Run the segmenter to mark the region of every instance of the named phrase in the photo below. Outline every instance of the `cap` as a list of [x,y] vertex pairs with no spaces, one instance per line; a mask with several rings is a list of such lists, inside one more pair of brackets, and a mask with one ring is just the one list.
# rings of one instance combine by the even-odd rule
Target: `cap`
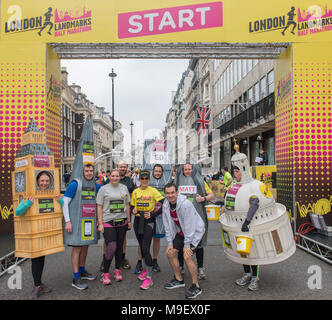
[[150,172],[148,170],[144,169],[142,171],[141,169],[140,176],[141,177],[146,177],[146,176],[150,178]]

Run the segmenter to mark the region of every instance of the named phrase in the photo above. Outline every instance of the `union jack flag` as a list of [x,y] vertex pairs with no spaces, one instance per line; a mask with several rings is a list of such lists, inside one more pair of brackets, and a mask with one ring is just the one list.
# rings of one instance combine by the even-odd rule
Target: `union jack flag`
[[198,134],[202,129],[203,134],[206,134],[206,130],[210,129],[209,128],[209,126],[211,110],[209,107],[199,107],[198,105],[196,112],[196,116],[197,120],[196,121],[196,129]]

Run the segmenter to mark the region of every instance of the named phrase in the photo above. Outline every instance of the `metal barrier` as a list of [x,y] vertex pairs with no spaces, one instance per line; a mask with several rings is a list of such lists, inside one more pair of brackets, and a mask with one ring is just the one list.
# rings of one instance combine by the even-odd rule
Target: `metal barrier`
[[0,277],[7,273],[10,268],[10,267],[21,264],[23,262],[28,259],[24,258],[19,258],[15,257],[15,251],[12,252],[0,258]]

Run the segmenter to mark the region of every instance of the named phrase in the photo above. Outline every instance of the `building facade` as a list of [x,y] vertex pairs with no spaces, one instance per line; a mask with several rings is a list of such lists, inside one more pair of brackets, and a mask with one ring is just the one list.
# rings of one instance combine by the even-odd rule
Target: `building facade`
[[[176,142],[174,150],[177,163],[183,163],[182,150],[186,150],[185,158],[200,163],[204,174],[217,172],[224,166],[231,167],[231,158],[233,154],[234,138],[239,142],[241,152],[247,154],[251,166],[256,165],[255,161],[259,154],[259,149],[263,148],[268,154],[268,165],[275,165],[275,125],[274,102],[274,60],[243,60],[191,59],[187,70],[181,80],[173,100],[173,104],[166,118],[165,136]],[[210,107],[211,112],[209,130],[208,134],[196,133],[197,119],[196,111],[198,106]],[[179,142],[185,140],[185,148]]]

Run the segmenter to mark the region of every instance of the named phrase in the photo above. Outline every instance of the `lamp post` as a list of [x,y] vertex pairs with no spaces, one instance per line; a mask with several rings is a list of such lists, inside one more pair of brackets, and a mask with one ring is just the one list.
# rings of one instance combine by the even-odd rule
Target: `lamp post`
[[133,154],[134,156],[133,149],[133,125],[135,124],[131,121],[130,125],[131,127],[131,166],[134,166],[134,159]]
[[[112,70],[112,71],[109,75],[110,78],[111,76],[112,82],[112,150],[116,149],[115,148],[114,135],[115,129],[115,125],[114,108],[114,79],[117,75],[114,71],[113,67]],[[114,167],[114,159],[112,159],[113,163],[113,169]]]

